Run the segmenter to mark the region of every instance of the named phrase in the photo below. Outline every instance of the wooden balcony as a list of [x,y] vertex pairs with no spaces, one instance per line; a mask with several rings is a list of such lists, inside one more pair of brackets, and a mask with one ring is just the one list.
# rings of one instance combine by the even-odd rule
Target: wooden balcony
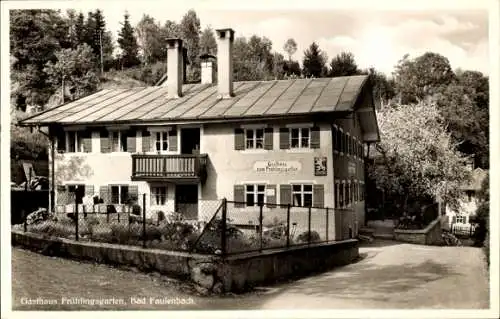
[[200,182],[204,183],[206,179],[206,170],[207,154],[195,155],[186,154],[176,155],[160,155],[134,154],[132,157],[132,180],[141,181],[168,181],[178,183],[186,182],[190,183],[195,182]]

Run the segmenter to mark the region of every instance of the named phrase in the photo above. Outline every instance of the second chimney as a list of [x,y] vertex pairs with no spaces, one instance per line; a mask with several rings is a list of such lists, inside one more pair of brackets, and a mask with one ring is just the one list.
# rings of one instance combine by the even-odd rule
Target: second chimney
[[224,99],[229,98],[233,96],[233,72],[232,53],[232,49],[234,38],[234,30],[227,28],[225,29],[220,29],[216,30],[217,36],[217,72],[218,88],[219,98]]
[[178,98],[182,96],[182,86],[184,78],[183,43],[182,39],[167,39],[167,76],[168,98]]

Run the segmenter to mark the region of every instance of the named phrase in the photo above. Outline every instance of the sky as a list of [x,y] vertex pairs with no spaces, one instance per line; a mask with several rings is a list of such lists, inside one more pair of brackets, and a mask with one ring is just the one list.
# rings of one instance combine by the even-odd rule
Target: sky
[[406,54],[415,57],[429,51],[436,52],[448,58],[453,69],[470,69],[489,74],[488,13],[482,0],[471,1],[479,4],[473,7],[456,5],[461,1],[419,1],[419,7],[411,6],[396,5],[390,1],[381,1],[377,2],[382,9],[367,6],[370,2],[350,0],[339,6],[340,1],[266,1],[256,0],[244,2],[221,0],[197,0],[171,1],[163,0],[85,2],[72,1],[72,8],[86,12],[98,8],[102,9],[109,29],[114,33],[115,40],[124,14],[128,10],[132,24],[136,24],[144,14],[148,14],[163,24],[166,20],[180,21],[185,13],[190,9],[194,9],[200,19],[202,28],[210,25],[213,29],[230,27],[235,30],[236,36],[250,36],[254,34],[268,37],[273,42],[273,50],[284,54],[283,45],[288,38],[294,38],[299,46],[293,58],[301,61],[305,49],[313,42],[318,43],[321,50],[327,54],[329,61],[336,55],[343,51],[352,52],[359,67],[363,68],[374,67],[378,70],[390,75],[398,61]]

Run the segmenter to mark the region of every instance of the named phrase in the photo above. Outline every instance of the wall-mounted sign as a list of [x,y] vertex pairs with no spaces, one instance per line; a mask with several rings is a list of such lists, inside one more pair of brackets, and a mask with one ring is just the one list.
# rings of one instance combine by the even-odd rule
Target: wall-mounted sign
[[292,173],[300,171],[302,167],[300,162],[296,161],[256,161],[254,164],[254,170],[259,173]]
[[352,162],[349,162],[348,167],[348,171],[349,177],[353,177],[356,176],[356,164]]
[[315,157],[314,160],[314,168],[315,176],[327,176],[327,157]]

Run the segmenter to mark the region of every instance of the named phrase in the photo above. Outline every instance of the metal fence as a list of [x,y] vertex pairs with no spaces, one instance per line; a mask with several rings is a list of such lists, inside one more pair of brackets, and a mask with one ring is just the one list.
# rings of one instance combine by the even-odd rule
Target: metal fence
[[56,211],[53,215],[46,210],[37,211],[24,218],[22,224],[15,226],[25,231],[39,233],[49,236],[67,238],[79,241],[90,241],[139,246],[149,248],[217,255],[226,255],[331,242],[357,237],[358,226],[354,209],[339,209],[270,204],[250,205],[246,203],[223,200],[204,202],[196,220],[188,220],[183,212],[164,212],[152,209],[147,203],[147,194],[140,194],[137,202],[124,204],[76,204],[58,205]]
[[238,202],[223,200],[215,213],[204,228],[200,236],[193,245],[193,251],[207,253],[225,255],[262,251],[272,249],[299,246],[338,241],[356,237],[358,227],[355,213],[353,209],[339,209],[272,204],[250,205],[244,202]]
[[451,232],[455,235],[462,237],[466,237],[470,238],[474,236],[476,229],[477,225],[475,224],[467,224],[453,223],[451,226]]

